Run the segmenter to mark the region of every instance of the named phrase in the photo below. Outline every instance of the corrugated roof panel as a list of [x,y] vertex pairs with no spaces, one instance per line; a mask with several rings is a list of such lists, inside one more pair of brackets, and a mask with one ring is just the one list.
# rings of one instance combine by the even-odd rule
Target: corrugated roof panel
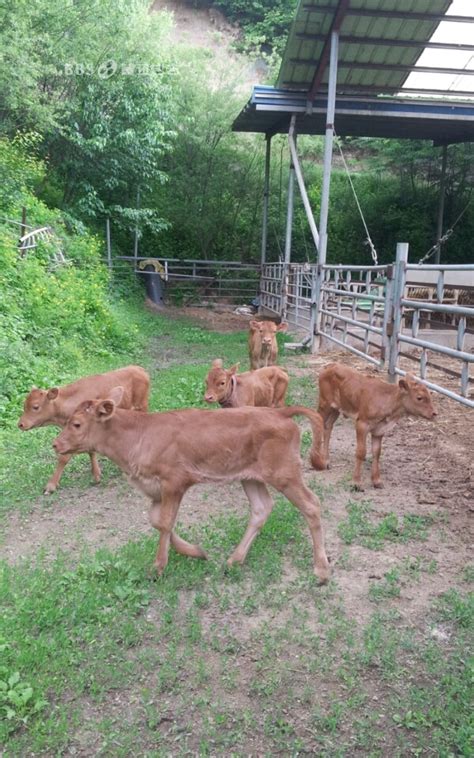
[[[423,51],[421,43],[429,41],[440,21],[410,19],[410,13],[444,14],[451,4],[451,0],[350,0],[349,6],[340,28],[341,41],[339,47],[338,90],[348,92],[353,85],[360,91],[361,87],[376,87],[380,93],[401,87]],[[290,89],[309,90],[325,45],[325,39],[311,39],[310,34],[328,37],[340,0],[300,0],[281,65],[277,86]],[[370,45],[370,37],[407,41],[407,46]],[[351,15],[350,10],[374,11],[374,16]],[[377,12],[405,13],[405,18],[380,16]],[[374,69],[357,68],[357,63],[374,63]],[[405,66],[406,70],[392,70],[379,68],[383,66]],[[359,42],[344,42],[344,36],[361,38]],[[327,83],[327,69],[322,79],[322,84]],[[354,61],[353,68],[343,65]]]

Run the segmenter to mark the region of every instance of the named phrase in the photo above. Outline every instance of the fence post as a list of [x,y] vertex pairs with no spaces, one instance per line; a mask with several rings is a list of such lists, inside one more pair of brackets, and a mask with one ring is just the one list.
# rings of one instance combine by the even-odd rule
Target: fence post
[[391,301],[389,305],[391,313],[387,329],[389,337],[389,355],[388,378],[391,383],[396,382],[396,370],[399,356],[398,337],[402,327],[402,307],[400,302],[403,297],[404,293],[406,277],[406,266],[408,259],[408,253],[409,247],[408,243],[397,243],[396,258]]
[[108,217],[106,220],[106,236],[107,256],[108,266],[111,271],[112,268],[111,245],[110,224],[110,220]]

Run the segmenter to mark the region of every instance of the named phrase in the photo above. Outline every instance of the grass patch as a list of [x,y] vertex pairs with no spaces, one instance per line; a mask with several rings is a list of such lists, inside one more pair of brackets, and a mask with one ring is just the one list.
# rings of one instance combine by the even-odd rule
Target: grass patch
[[373,550],[379,550],[383,548],[385,542],[398,542],[405,543],[411,540],[426,540],[428,535],[428,529],[434,521],[432,516],[420,516],[416,514],[404,515],[401,520],[395,513],[390,513],[381,518],[372,519],[373,509],[370,501],[349,501],[346,507],[349,517],[338,525],[338,533],[345,544],[357,543]]

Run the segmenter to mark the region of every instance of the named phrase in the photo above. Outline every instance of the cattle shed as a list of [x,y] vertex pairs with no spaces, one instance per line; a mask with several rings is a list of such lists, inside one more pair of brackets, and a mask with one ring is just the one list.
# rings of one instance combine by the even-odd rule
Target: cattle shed
[[[463,16],[448,14],[452,0],[314,0],[310,2],[300,0],[290,32],[275,87],[255,86],[250,99],[233,123],[233,131],[263,133],[266,139],[266,162],[262,238],[262,263],[266,261],[269,175],[272,137],[280,132],[288,134],[291,159],[287,211],[288,226],[285,245],[285,261],[291,261],[291,225],[295,179],[299,187],[315,246],[315,260],[322,264],[326,261],[329,196],[334,134],[344,136],[401,138],[430,140],[445,151],[449,144],[474,141],[474,69],[452,65],[436,66],[417,65],[424,50],[450,51],[457,54],[474,52],[474,45],[456,42],[432,42],[431,38],[441,23],[450,25],[454,41],[459,24],[471,24],[474,33],[474,15]],[[325,135],[324,164],[319,230],[310,207],[296,148],[297,134]],[[415,72],[429,83],[419,87],[405,86],[409,76]],[[442,230],[443,199],[441,195],[438,229]],[[441,85],[434,88],[431,83],[434,75]],[[456,90],[449,89],[456,77]],[[443,174],[446,165],[444,151]]]
[[[466,343],[473,336],[474,265],[440,265],[440,251],[447,234],[443,232],[445,182],[448,144],[474,141],[474,45],[470,34],[464,44],[461,31],[474,27],[474,15],[457,15],[455,0],[299,0],[275,86],[255,86],[248,102],[233,122],[233,130],[265,134],[266,148],[261,249],[261,302],[267,312],[290,321],[301,340],[296,345],[316,346],[315,335],[345,348],[380,368],[387,364],[390,381],[403,374],[399,361],[404,349],[417,354],[420,378],[426,385],[473,408],[470,371],[474,358]],[[435,259],[427,265],[408,264],[408,243],[399,243],[395,264],[381,267],[354,189],[372,260],[372,266],[327,266],[329,200],[334,138],[347,136],[429,140],[443,149],[436,243],[423,260]],[[267,261],[267,238],[271,141],[275,134],[287,134],[290,160],[283,261]],[[315,219],[306,188],[297,147],[297,136],[302,135],[325,135],[319,222]],[[299,189],[314,244],[314,259],[304,264],[291,263],[293,212],[295,184]],[[461,382],[456,391],[429,381],[426,372],[432,352],[458,363],[449,372]],[[451,344],[440,344],[438,335],[418,333],[433,316],[449,324]],[[467,301],[460,300],[456,284],[459,279],[471,289]],[[421,271],[427,274],[428,296],[416,286]],[[435,65],[425,63],[426,52],[436,53]]]

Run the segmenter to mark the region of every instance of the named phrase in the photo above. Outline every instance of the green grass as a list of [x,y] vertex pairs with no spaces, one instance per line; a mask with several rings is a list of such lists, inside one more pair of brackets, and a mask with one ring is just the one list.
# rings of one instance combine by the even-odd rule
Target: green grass
[[426,540],[428,533],[428,528],[432,525],[434,520],[432,516],[422,516],[415,514],[404,515],[401,519],[394,513],[390,513],[379,519],[374,512],[370,501],[349,501],[347,505],[348,518],[340,523],[338,529],[339,535],[346,545],[356,543],[373,550],[379,550],[383,548],[385,542],[399,542],[404,543],[410,540]]
[[[133,300],[129,305],[120,304],[116,306],[116,317],[137,333],[136,351],[131,354],[112,354],[83,363],[73,374],[68,375],[66,370],[62,377],[47,377],[51,386],[61,379],[63,384],[85,375],[107,371],[135,362],[147,368],[151,377],[150,409],[157,411],[187,407],[206,407],[203,398],[205,377],[213,359],[221,356],[229,365],[240,361],[242,370],[248,369],[246,333],[215,333],[195,326],[187,319],[170,319],[165,316],[148,313]],[[19,397],[17,405],[17,416],[13,416],[0,431],[0,486],[3,496],[0,502],[0,516],[14,508],[27,509],[32,500],[39,497],[55,465],[55,457],[51,444],[59,431],[52,426],[23,433],[15,426],[22,409]],[[73,485],[85,490],[91,482],[88,456],[78,456],[67,466],[60,487]],[[104,461],[104,483],[118,474],[118,468]],[[38,386],[43,386],[41,377],[35,377]]]
[[[228,569],[225,562],[242,535],[247,520],[245,511],[216,516],[179,533],[204,547],[211,559],[204,563],[172,553],[164,577],[155,581],[150,571],[157,542],[155,533],[117,548],[71,555],[59,552],[53,561],[40,556],[0,570],[0,740],[6,756],[85,754],[107,756],[309,755],[328,756],[472,755],[472,673],[468,654],[473,625],[472,595],[467,592],[473,569],[467,565],[455,586],[431,600],[422,618],[410,616],[403,587],[411,582],[410,593],[439,570],[435,560],[422,555],[408,556],[394,566],[366,593],[364,614],[344,583],[351,574],[356,583],[361,546],[389,553],[394,543],[419,545],[427,536],[435,516],[377,514],[369,501],[348,501],[347,517],[337,526],[343,545],[328,586],[318,587],[311,570],[311,546],[306,526],[298,511],[282,498],[277,498],[274,511],[252,547],[245,565]],[[139,327],[140,338],[135,355],[108,357],[86,367],[89,373],[133,361],[142,363],[153,375],[152,409],[202,404],[202,381],[213,357],[246,365],[245,334],[215,335],[187,323],[130,309],[127,318]],[[55,462],[50,450],[53,429],[22,434],[11,425],[4,433],[7,444],[3,470],[6,509],[28,509]],[[78,457],[66,470],[59,495],[43,502],[53,509],[66,502],[68,486],[88,491],[90,475],[87,456]],[[315,476],[310,484],[329,513],[334,488]],[[312,381],[295,383],[294,400],[311,403]],[[104,462],[104,485],[119,474],[115,466]],[[444,637],[431,634],[441,628]]]

